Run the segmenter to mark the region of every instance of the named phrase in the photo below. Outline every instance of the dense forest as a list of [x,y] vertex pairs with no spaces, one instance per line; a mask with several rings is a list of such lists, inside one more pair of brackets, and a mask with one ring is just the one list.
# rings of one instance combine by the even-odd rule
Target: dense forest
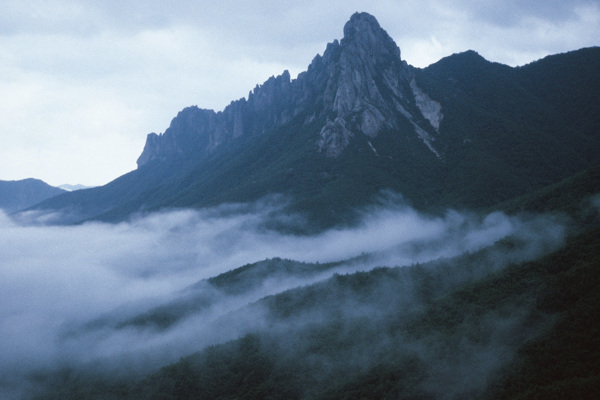
[[[565,398],[596,399],[600,394],[600,325],[596,317],[600,311],[598,260],[600,249],[598,198],[592,195],[598,186],[599,168],[594,168],[536,193],[498,206],[508,213],[530,216],[534,229],[526,234],[513,234],[474,252],[405,266],[383,266],[367,271],[340,273],[252,301],[223,315],[215,324],[224,332],[232,324],[244,325],[237,338],[210,345],[171,364],[142,373],[126,373],[95,364],[75,365],[52,371],[40,371],[32,378],[37,388],[29,399],[290,399],[351,399],[360,398],[447,399],[460,398],[501,399]],[[300,279],[335,270],[339,263],[304,263],[281,259],[270,259],[241,267],[192,285],[199,290],[185,299],[158,306],[130,319],[117,321],[92,321],[86,329],[94,329],[103,324],[140,329],[166,330],[226,295],[244,296],[278,274]],[[569,221],[563,225],[565,241],[552,236],[549,221]],[[531,242],[531,232],[543,230],[542,240]],[[536,220],[542,211],[550,219]],[[353,261],[359,263],[366,254]]]

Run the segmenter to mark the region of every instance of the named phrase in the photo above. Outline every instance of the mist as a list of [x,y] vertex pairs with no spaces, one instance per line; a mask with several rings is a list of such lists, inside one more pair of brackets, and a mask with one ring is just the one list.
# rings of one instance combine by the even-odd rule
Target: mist
[[[493,251],[488,254],[486,274],[510,263],[534,258],[563,244],[568,222],[555,216],[534,215],[515,217],[496,212],[486,215],[449,210],[442,217],[422,214],[393,198],[363,211],[359,223],[352,227],[330,229],[314,235],[295,235],[268,228],[273,219],[293,227],[305,224],[301,217],[284,214],[282,204],[272,200],[248,204],[232,204],[203,210],[177,210],[135,217],[119,224],[91,222],[75,226],[58,226],[18,222],[0,213],[0,373],[0,394],[2,398],[19,398],[30,382],[32,374],[64,367],[79,367],[93,364],[120,369],[122,373],[144,374],[210,345],[237,338],[249,332],[270,327],[282,330],[321,320],[325,315],[315,310],[301,318],[276,320],[259,302],[265,297],[326,282],[337,277],[384,266],[410,268],[415,265],[476,252],[508,238],[519,240],[520,245],[508,251]],[[209,279],[252,263],[275,267],[286,259],[307,264],[306,272],[271,272],[259,275],[242,290],[215,286]],[[149,323],[157,312],[170,318],[163,326]],[[370,314],[355,304],[347,304],[354,317]]]

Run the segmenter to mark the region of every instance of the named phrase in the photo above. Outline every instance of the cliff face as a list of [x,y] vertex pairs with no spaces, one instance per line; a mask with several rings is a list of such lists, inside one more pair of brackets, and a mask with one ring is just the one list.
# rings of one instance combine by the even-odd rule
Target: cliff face
[[[307,70],[292,81],[288,70],[279,76],[271,78],[250,92],[247,100],[243,99],[233,102],[221,112],[190,107],[182,110],[163,134],[149,133],[144,150],[138,160],[138,167],[151,162],[184,159],[193,159],[208,154],[242,136],[259,135],[269,129],[283,126],[296,116],[305,114],[305,125],[317,120],[321,128],[314,132],[315,149],[329,157],[338,157],[348,145],[351,138],[356,135],[365,135],[372,139],[384,130],[400,129],[401,121],[409,121],[415,132],[434,154],[439,155],[433,144],[441,116],[440,105],[431,107],[432,101],[417,87],[409,67],[400,57],[400,49],[372,16],[364,13],[356,13],[345,26],[343,39],[329,44],[322,56],[315,57]],[[428,119],[421,110],[426,110],[429,116],[436,114]]]
[[321,62],[329,73],[323,95],[325,110],[329,111],[325,123],[320,131],[319,150],[325,152],[328,156],[337,157],[343,152],[352,136],[360,134],[373,138],[386,129],[399,129],[401,120],[410,120],[420,136],[432,140],[426,132],[417,122],[423,119],[416,107],[415,98],[410,85],[412,74],[406,63],[400,59],[400,50],[386,32],[380,27],[375,18],[367,14],[355,14],[344,28],[344,37],[340,43],[336,42],[329,46]]
[[289,71],[285,71],[281,76],[272,77],[262,85],[255,88],[248,96],[248,100],[242,99],[233,102],[221,112],[216,112],[212,110],[201,109],[195,106],[184,109],[173,119],[168,129],[163,134],[149,133],[143,152],[137,160],[138,167],[151,162],[184,159],[191,159],[205,155],[241,136],[247,136],[259,133],[276,125],[285,123],[290,118],[291,86]]

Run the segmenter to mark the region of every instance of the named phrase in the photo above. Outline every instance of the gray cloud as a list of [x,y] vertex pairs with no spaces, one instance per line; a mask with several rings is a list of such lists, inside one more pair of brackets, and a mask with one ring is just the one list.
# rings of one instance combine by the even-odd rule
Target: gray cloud
[[504,1],[500,2],[491,0],[492,1],[464,1],[456,7],[461,8],[467,12],[474,19],[483,20],[496,25],[503,26],[517,26],[534,19],[546,21],[552,24],[560,25],[572,20],[577,20],[581,18],[580,12],[588,7],[596,7],[600,6],[600,2],[596,0],[579,0],[567,2],[556,0],[541,2],[533,0],[522,1],[514,0]]

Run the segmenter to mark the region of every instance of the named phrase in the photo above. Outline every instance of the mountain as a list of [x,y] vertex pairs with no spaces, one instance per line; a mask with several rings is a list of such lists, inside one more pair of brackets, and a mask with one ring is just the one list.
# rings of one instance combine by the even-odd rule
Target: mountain
[[[64,249],[46,245],[40,258],[26,252],[26,282],[6,287],[39,289],[28,282],[36,260],[42,260],[41,280],[58,284],[56,301],[43,289],[35,303],[53,303],[66,313],[28,312],[19,320],[9,304],[6,334],[22,347],[34,343],[26,357],[14,357],[0,386],[14,398],[41,399],[354,399],[358,398],[463,399],[600,398],[600,258],[600,155],[599,48],[592,48],[551,56],[517,68],[489,62],[474,51],[451,55],[424,69],[413,68],[401,59],[399,49],[371,15],[355,13],[344,28],[344,38],[328,45],[295,80],[286,73],[272,78],[220,112],[191,107],[182,110],[163,134],[149,134],[135,170],[104,186],[62,194],[31,209],[63,213],[65,223],[90,219],[121,220],[135,213],[170,208],[221,205],[198,212],[159,213],[124,223],[30,228],[36,242],[48,231],[67,244]],[[316,230],[352,221],[354,212],[387,189],[398,193],[415,206],[373,207],[363,213],[362,224],[301,235],[279,232],[254,221],[271,219],[259,204],[226,206],[220,203],[257,200],[273,193],[284,194],[288,211],[305,213]],[[279,240],[306,261],[243,253]],[[67,280],[78,292],[99,288],[87,301],[74,301],[64,290]],[[29,343],[19,326],[38,327]],[[448,207],[484,210],[438,213]],[[239,217],[239,210],[251,209],[252,221]],[[362,241],[378,244],[363,251]],[[21,310],[22,297],[16,296],[16,309]],[[91,278],[80,281],[80,270]],[[322,244],[334,253],[318,251]]]
[[[29,378],[36,387],[29,399],[83,398],[88,399],[358,399],[513,399],[558,398],[597,399],[600,394],[600,352],[599,340],[600,282],[598,253],[600,249],[599,169],[595,167],[523,198],[513,200],[508,208],[548,213],[540,220],[524,218],[518,230],[477,250],[410,265],[367,269],[347,267],[375,262],[368,253],[352,260],[321,264],[272,258],[236,268],[190,285],[159,303],[125,309],[121,306],[79,325],[68,324],[62,340],[75,343],[80,337],[101,340],[112,332],[121,340],[137,332],[144,342],[156,342],[160,334],[196,344],[196,349],[167,363],[164,359],[179,348],[170,344],[160,358],[145,362],[143,373],[136,373],[127,353],[120,373],[117,367],[89,361],[73,366],[52,364]],[[552,238],[552,226],[566,215],[581,223],[564,238]],[[201,340],[212,328],[218,335],[218,344],[209,345]],[[452,230],[451,236],[472,235],[464,225]],[[596,203],[594,213],[589,210],[590,200]],[[561,213],[559,220],[546,218]],[[192,339],[183,333],[193,331]]]
[[556,182],[600,162],[600,102],[596,100],[600,87],[600,48],[589,48],[548,57],[517,69],[488,61],[473,51],[451,55],[424,69],[414,68],[402,60],[400,49],[372,15],[356,12],[344,27],[344,37],[329,44],[322,55],[316,55],[306,70],[293,80],[287,71],[255,87],[246,98],[234,101],[220,113],[192,106],[180,111],[163,134],[149,134],[135,170],[104,186],[62,195],[35,206],[40,211],[64,211],[65,223],[89,219],[122,220],[132,214],[166,208],[211,206],[225,202],[252,201],[274,193],[282,194],[289,200],[288,210],[308,216],[317,229],[353,220],[353,210],[372,201],[383,189],[397,192],[417,208],[433,211],[452,207],[477,209],[490,206]]
[[64,190],[51,186],[40,180],[30,178],[16,181],[0,181],[0,208],[6,212],[9,213],[21,210],[47,199],[65,192]]

